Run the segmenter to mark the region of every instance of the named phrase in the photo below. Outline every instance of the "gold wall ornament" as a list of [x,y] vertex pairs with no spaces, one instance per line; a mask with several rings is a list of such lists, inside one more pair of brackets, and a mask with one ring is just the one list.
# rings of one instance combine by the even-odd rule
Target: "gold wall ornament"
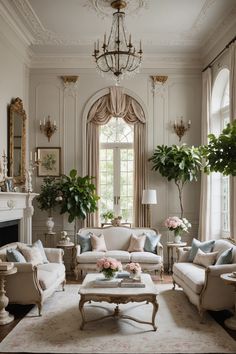
[[182,138],[189,129],[190,129],[191,125],[191,120],[188,121],[188,123],[184,123],[183,121],[183,117],[181,117],[180,121],[176,122],[178,121],[175,120],[173,127],[176,134],[179,138],[179,140],[180,142]]
[[48,116],[47,121],[44,117],[44,122],[42,123],[41,119],[40,122],[40,129],[41,133],[45,133],[46,138],[47,136],[49,143],[52,136],[55,132],[57,130],[56,121],[54,120],[53,124],[50,119],[50,116]]
[[71,83],[75,84],[78,80],[79,76],[61,76],[61,80],[62,79],[64,84],[71,84]]
[[167,82],[168,76],[160,75],[156,75],[154,76],[150,76],[153,82],[153,86],[154,88],[156,84],[163,84],[161,85],[165,84],[166,80]]

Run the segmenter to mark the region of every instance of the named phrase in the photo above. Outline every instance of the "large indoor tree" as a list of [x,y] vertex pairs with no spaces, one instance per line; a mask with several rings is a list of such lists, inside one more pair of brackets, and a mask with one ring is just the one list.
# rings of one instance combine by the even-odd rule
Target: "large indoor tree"
[[223,129],[222,133],[217,137],[213,134],[208,134],[209,141],[208,145],[202,147],[202,153],[206,160],[205,172],[209,173],[210,172],[219,172],[227,176],[227,175],[236,176],[236,119],[231,124],[229,123],[225,129]]
[[62,199],[61,203],[61,207],[60,214],[68,213],[68,222],[70,223],[74,222],[74,230],[76,236],[77,228],[77,223],[79,219],[84,220],[87,216],[89,214],[97,210],[97,202],[99,199],[98,195],[96,194],[96,190],[95,186],[92,182],[93,177],[87,176],[82,177],[77,175],[77,170],[72,169],[68,175],[62,175],[59,188]]
[[201,154],[199,148],[192,146],[191,147],[184,144],[180,146],[174,145],[170,146],[162,145],[158,145],[154,151],[153,156],[149,159],[153,164],[152,169],[159,172],[162,176],[167,178],[169,181],[173,180],[176,185],[178,189],[179,200],[180,204],[181,216],[182,219],[184,211],[183,204],[183,188],[187,182],[197,181],[199,173],[202,167],[202,161]]

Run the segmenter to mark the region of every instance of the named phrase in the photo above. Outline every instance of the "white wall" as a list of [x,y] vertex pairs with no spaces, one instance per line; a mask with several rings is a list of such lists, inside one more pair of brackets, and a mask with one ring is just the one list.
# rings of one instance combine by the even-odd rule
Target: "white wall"
[[[32,150],[37,147],[55,147],[60,146],[62,150],[62,172],[67,173],[72,168],[77,168],[79,173],[82,174],[82,119],[85,106],[88,100],[99,90],[112,85],[93,70],[64,71],[60,70],[32,69],[30,77],[30,149]],[[131,79],[121,82],[124,86],[140,97],[146,107],[148,114],[147,120],[148,128],[148,153],[150,157],[156,145],[163,144],[179,144],[178,137],[174,134],[172,126],[177,116],[182,116],[186,122],[190,119],[192,123],[190,131],[183,137],[182,142],[196,146],[200,144],[201,84],[201,74],[195,71],[186,73],[168,69],[162,71],[157,69],[156,72],[143,71]],[[170,215],[180,215],[177,191],[175,185],[160,177],[158,173],[151,171],[151,166],[149,162],[149,187],[157,189],[158,197],[158,205],[152,207],[152,226],[160,230],[163,235],[162,242],[167,242],[167,233],[163,223],[166,217]],[[197,236],[199,203],[199,183],[194,183],[185,187],[184,198],[185,216],[194,224],[190,235]],[[58,129],[49,143],[44,135],[39,131],[39,121],[49,114],[57,123]],[[34,238],[44,238],[46,214],[36,209],[35,216],[33,220]],[[65,90],[60,75],[79,75],[78,88],[71,92]],[[168,75],[168,79],[165,85],[157,88],[154,93],[150,75],[163,74]],[[58,232],[64,229],[69,230],[73,233],[71,225],[67,225],[64,218],[55,215],[55,230]],[[35,177],[36,190],[38,191],[43,178]],[[190,237],[185,235],[185,239]]]
[[5,19],[0,13],[0,158],[4,148],[7,153],[7,133],[8,107],[13,98],[20,97],[23,101],[23,105],[28,117],[28,80],[27,58],[25,46],[20,41],[16,34],[12,32],[5,21]]

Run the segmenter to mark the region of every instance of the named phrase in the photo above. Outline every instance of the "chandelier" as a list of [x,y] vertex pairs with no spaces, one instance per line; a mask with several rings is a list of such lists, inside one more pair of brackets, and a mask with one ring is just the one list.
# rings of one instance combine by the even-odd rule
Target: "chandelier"
[[122,0],[116,0],[111,3],[111,7],[117,10],[117,11],[113,13],[113,20],[110,34],[107,41],[106,34],[104,36],[104,40],[102,46],[100,50],[99,43],[99,39],[94,45],[94,50],[93,54],[98,70],[103,73],[111,74],[118,84],[123,77],[136,73],[139,69],[141,64],[143,51],[142,50],[142,45],[140,40],[140,46],[138,52],[132,43],[131,38],[131,34],[127,35],[125,27],[125,13],[121,10],[125,8],[127,4]]

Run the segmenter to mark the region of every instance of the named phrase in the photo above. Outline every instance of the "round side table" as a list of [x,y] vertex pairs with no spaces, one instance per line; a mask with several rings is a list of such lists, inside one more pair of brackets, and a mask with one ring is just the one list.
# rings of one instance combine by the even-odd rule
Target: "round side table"
[[12,269],[5,271],[0,271],[0,325],[4,325],[9,323],[13,321],[14,320],[14,316],[9,314],[9,312],[5,310],[9,302],[9,300],[7,296],[4,294],[6,294],[5,287],[5,281],[6,283],[5,277],[16,273],[17,272],[17,268],[12,268]]
[[64,251],[64,263],[66,268],[66,272],[68,273],[72,273],[74,267],[75,249],[75,245],[73,242],[61,243],[59,242],[56,247],[58,248],[62,248]]
[[177,243],[175,242],[167,242],[167,250],[168,262],[167,269],[168,267],[168,272],[169,274],[172,273],[173,264],[174,262],[174,258],[173,253],[174,255],[174,249],[178,248],[179,247],[183,247],[187,246],[187,242],[181,242]]
[[236,330],[236,277],[234,277],[233,278],[232,273],[224,273],[226,274],[221,274],[220,277],[226,284],[234,286],[235,305],[235,307],[234,315],[233,316],[225,320],[225,322],[224,322],[227,327],[233,330]]

